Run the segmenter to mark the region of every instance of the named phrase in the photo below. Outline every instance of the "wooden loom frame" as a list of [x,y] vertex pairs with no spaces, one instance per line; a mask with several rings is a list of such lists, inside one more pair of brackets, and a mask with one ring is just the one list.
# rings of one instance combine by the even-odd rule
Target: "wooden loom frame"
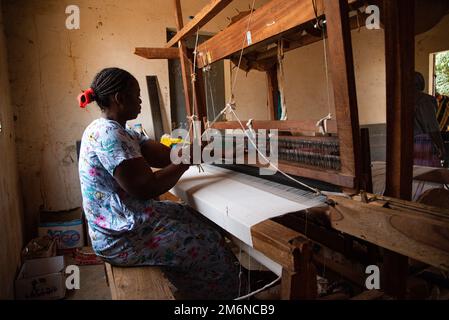
[[[448,271],[449,259],[446,249],[449,240],[439,237],[431,239],[440,242],[440,246],[434,247],[428,243],[428,239],[415,239],[405,231],[401,243],[385,241],[378,236],[385,230],[377,230],[375,221],[383,221],[391,216],[402,216],[405,212],[414,223],[418,223],[430,232],[436,226],[445,232],[449,231],[448,212],[442,212],[435,208],[428,208],[407,202],[398,207],[396,200],[388,199],[380,202],[373,198],[368,204],[363,201],[348,200],[336,197],[330,207],[332,228],[389,249],[385,257],[386,291],[400,298],[404,291],[405,257],[396,252],[404,254]],[[318,174],[314,169],[279,167],[290,174],[322,180],[350,189],[358,190],[362,182],[362,168],[360,139],[350,29],[351,25],[348,15],[348,5],[358,1],[350,0],[324,0],[329,44],[329,57],[331,69],[337,122],[331,124],[331,131],[338,132],[340,144],[342,168],[340,172],[326,172]],[[394,197],[409,198],[411,182],[410,124],[410,114],[405,108],[410,102],[410,93],[407,89],[411,79],[412,67],[404,49],[410,49],[412,34],[408,31],[409,16],[413,16],[413,9],[403,0],[385,1],[384,8],[386,15],[387,104],[388,111],[387,124],[389,136],[387,162],[387,193]],[[253,227],[252,232],[254,248],[282,265],[282,299],[307,299],[316,298],[316,271],[311,261],[323,260],[311,251],[314,242],[302,234],[269,219]],[[205,114],[204,91],[200,88],[202,81],[196,81],[197,96],[191,97],[190,75],[194,72],[183,40],[205,24],[229,4],[230,0],[213,0],[198,13],[187,25],[183,26],[180,0],[174,0],[178,33],[164,48],[136,48],[136,54],[151,59],[180,59],[187,113],[192,114],[192,98],[197,101],[195,113],[201,120]],[[310,0],[273,0],[254,12],[251,25],[252,45],[245,48],[245,54],[253,47],[278,39],[283,33],[315,18]],[[248,16],[236,22],[199,46],[197,65],[201,67],[232,55],[241,50],[241,40],[247,25]],[[313,132],[313,123],[301,121],[254,121],[254,129],[291,128]],[[236,123],[220,122],[214,126],[219,129],[237,129]],[[413,250],[418,242],[430,252],[424,255],[415,254]],[[401,5],[411,11],[406,14],[398,15]],[[273,82],[272,69],[267,71],[268,84]],[[429,213],[424,219],[415,214],[424,210]],[[344,274],[345,270],[340,266],[334,266],[335,270]],[[364,219],[375,220],[368,226],[363,223]],[[274,28],[266,27],[274,20]],[[171,48],[177,42],[179,48]],[[365,217],[366,211],[371,213],[369,217]],[[397,20],[398,28],[393,24]],[[269,99],[273,108],[273,99]],[[386,206],[390,202],[394,205]]]
[[[328,121],[329,133],[338,133],[341,167],[339,171],[315,167],[279,160],[279,169],[293,175],[320,180],[352,190],[357,190],[365,185],[361,179],[361,151],[360,135],[350,32],[351,27],[348,16],[349,8],[348,3],[353,4],[355,0],[339,2],[324,0],[328,27],[329,49],[329,61],[334,93],[336,121]],[[198,46],[197,65],[200,68],[242,51],[242,41],[250,18],[251,20],[250,31],[252,35],[252,43],[244,47],[245,53],[255,47],[275,41],[284,34],[304,25],[316,17],[310,0],[275,0],[267,3],[255,11],[253,15],[244,17]],[[197,72],[196,96],[192,97],[191,78],[192,64],[188,59],[188,53],[183,40],[205,24],[232,1],[213,0],[198,13],[185,27],[183,26],[181,5],[179,0],[174,0],[178,32],[167,44],[165,48],[136,48],[136,54],[151,59],[180,59],[187,115],[192,115],[192,107],[196,107],[195,113],[201,121],[206,115],[205,93],[202,87],[202,72]],[[268,129],[293,130],[305,132],[316,132],[315,121],[253,121],[253,129]],[[217,122],[212,127],[216,129],[241,129],[237,123],[231,122]],[[275,85],[273,78],[273,67],[267,71],[268,84]],[[274,110],[273,97],[269,107]],[[178,48],[172,48],[172,46],[178,42]],[[193,98],[197,102],[192,106]],[[267,27],[272,21],[277,22]]]

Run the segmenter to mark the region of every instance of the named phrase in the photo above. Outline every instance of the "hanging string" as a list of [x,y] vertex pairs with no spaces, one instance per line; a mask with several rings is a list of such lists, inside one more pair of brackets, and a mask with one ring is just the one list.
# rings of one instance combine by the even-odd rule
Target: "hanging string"
[[[253,140],[249,135],[247,131],[241,121],[237,115],[234,110],[236,108],[234,107],[235,103],[228,103],[210,124],[211,128],[216,121],[217,121],[220,116],[226,112],[230,112],[236,119],[245,135],[247,136],[248,140],[253,146],[257,152],[268,164],[287,178],[300,185],[314,192],[317,196],[330,194],[337,195],[342,195],[344,194],[321,191],[317,188],[312,187],[294,178],[286,173],[280,169],[269,160],[259,149]],[[206,134],[206,131],[202,135]]]
[[283,61],[284,57],[283,39],[282,41],[282,39],[278,41],[277,63],[277,75],[279,91],[280,94],[281,110],[280,120],[287,120],[287,109],[285,100],[284,87],[285,80],[284,67]]
[[279,277],[270,283],[259,289],[251,293],[241,297],[239,297],[233,300],[239,301],[240,300],[244,300],[249,298],[271,287],[275,284],[280,281],[282,277],[280,275]]
[[216,112],[213,94],[212,89],[212,85],[210,79],[210,74],[211,68],[209,64],[207,67],[203,68],[203,70],[205,73],[205,84],[206,94],[209,94],[211,100],[213,115],[214,118],[216,116]]
[[248,254],[248,289],[247,294],[250,294],[251,292],[251,247],[249,247],[249,251],[250,251]]
[[234,94],[235,84],[236,84],[239,71],[242,59],[245,46],[245,42],[247,39],[247,35],[249,31],[251,20],[254,10],[255,4],[255,0],[253,0],[250,13],[249,16],[247,26],[244,35],[242,43],[242,47],[240,51],[239,59],[238,63],[231,88],[231,92],[230,103],[234,98]]
[[324,61],[325,68],[326,84],[327,99],[328,109],[328,114],[331,115],[331,110],[330,93],[329,76],[329,72],[327,52],[326,30],[325,26],[324,25],[322,29],[323,41]]
[[192,96],[192,116],[190,117],[190,121],[191,125],[193,128],[193,140],[197,139],[198,135],[197,135],[195,123],[194,121],[198,119],[196,112],[197,107],[196,92],[195,84],[196,80],[196,64],[198,47],[199,31],[199,27],[197,28],[196,37],[194,51],[193,67],[191,76]]
[[242,280],[242,270],[241,257],[242,251],[242,247],[240,244],[239,249],[240,249],[239,252],[239,282],[238,293],[238,297],[240,297],[241,293],[241,289],[242,283],[241,278]]
[[312,0],[312,6],[314,11],[315,17],[315,27],[316,29],[319,24],[318,14],[317,9],[316,0]]
[[312,191],[318,195],[322,195],[322,193],[319,189],[315,188],[312,187],[294,178],[283,171],[281,170],[268,159],[258,148],[253,140],[245,129],[241,121],[233,109],[230,109],[231,113],[235,116],[240,126],[247,137],[249,142],[250,142],[258,153],[269,165],[289,179],[308,189]]
[[314,28],[322,31],[323,45],[324,59],[324,63],[326,82],[327,103],[328,109],[328,115],[327,117],[331,118],[331,109],[329,83],[330,83],[329,78],[327,50],[326,29],[326,20],[322,20],[320,23],[318,12],[316,1],[317,0],[312,0],[312,4],[315,16],[315,23]]

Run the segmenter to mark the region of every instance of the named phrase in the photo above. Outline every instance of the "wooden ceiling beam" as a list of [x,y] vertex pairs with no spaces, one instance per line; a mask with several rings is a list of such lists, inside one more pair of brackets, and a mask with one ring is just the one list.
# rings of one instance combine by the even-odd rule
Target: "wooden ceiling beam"
[[137,47],[139,48],[135,48],[135,50],[134,54],[147,59],[179,59],[179,49],[177,48],[149,48]]
[[210,3],[203,7],[199,13],[188,23],[184,27],[178,31],[174,37],[165,45],[166,48],[170,48],[176,44],[181,40],[194,33],[200,28],[210,21],[214,17],[224,9],[233,0],[212,0]]
[[[315,15],[311,1],[307,0],[272,0],[259,8],[249,15],[239,20],[203,43],[198,46],[198,66],[200,68],[217,61],[228,57],[238,52],[243,49],[254,46],[279,35],[314,19]],[[348,0],[348,3],[353,3],[357,0]]]
[[[323,40],[322,35],[321,37],[317,37],[308,33],[308,34],[302,36],[297,40],[293,40],[289,39],[287,40],[289,44],[288,47],[284,46],[284,53],[307,45],[318,42]],[[350,25],[351,31],[365,26],[366,20],[368,15],[362,12],[359,17],[355,16],[350,18]],[[268,50],[264,52],[259,53],[255,56],[257,61],[268,59],[277,56],[277,51],[278,51],[277,47]]]

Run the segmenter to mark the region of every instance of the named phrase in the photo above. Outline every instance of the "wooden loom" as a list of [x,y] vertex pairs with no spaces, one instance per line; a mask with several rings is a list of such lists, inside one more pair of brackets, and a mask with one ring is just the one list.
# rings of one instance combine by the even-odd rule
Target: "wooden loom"
[[[413,16],[413,10],[404,0],[388,1],[384,4],[387,62],[388,151],[387,172],[387,194],[396,198],[384,198],[362,193],[357,196],[358,190],[370,190],[368,148],[360,133],[358,115],[350,30],[353,25],[349,16],[350,8],[357,8],[363,5],[363,1],[323,0],[329,50],[329,60],[335,104],[336,120],[328,124],[329,132],[338,135],[317,137],[303,136],[295,139],[302,141],[339,142],[339,167],[325,169],[288,158],[279,162],[279,169],[295,176],[310,178],[342,187],[353,198],[330,197],[328,206],[266,220],[251,227],[252,248],[282,266],[282,298],[312,299],[317,297],[316,266],[323,265],[349,280],[364,287],[364,275],[359,265],[376,264],[383,260],[385,279],[385,291],[397,297],[404,297],[406,272],[406,256],[447,271],[449,270],[449,212],[401,200],[410,198],[411,172],[411,114],[404,109],[413,100],[408,88],[414,66],[404,52],[410,52],[413,34],[408,19]],[[310,0],[272,0],[249,15],[244,16],[210,39],[198,46],[196,65],[200,68],[225,58],[235,59],[242,49],[246,68],[256,68],[266,71],[271,111],[271,121],[253,121],[253,129],[275,129],[307,133],[316,132],[315,121],[277,121],[275,107],[277,99],[274,52],[266,45],[283,40],[288,50],[322,39],[309,27],[316,17]],[[183,26],[180,0],[174,0],[178,33],[162,48],[136,48],[136,54],[149,59],[179,59],[181,64],[187,115],[195,114],[201,119],[206,116],[205,97],[201,72],[194,71],[184,41],[186,37],[191,36],[230,3],[230,0],[213,0],[198,13],[187,25]],[[218,122],[212,126],[217,129],[241,129],[237,122]],[[338,252],[346,258],[337,262],[325,255],[326,250]],[[193,98],[190,79],[192,73],[197,73]],[[251,34],[251,41],[242,46],[242,40],[248,30]],[[398,14],[401,4],[411,12]],[[381,258],[376,245],[387,249]],[[177,43],[179,48],[172,48]]]

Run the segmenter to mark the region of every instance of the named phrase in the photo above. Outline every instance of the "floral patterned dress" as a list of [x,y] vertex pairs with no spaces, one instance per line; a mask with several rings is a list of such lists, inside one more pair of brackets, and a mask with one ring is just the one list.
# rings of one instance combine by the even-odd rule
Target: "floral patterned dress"
[[132,130],[125,129],[116,121],[101,118],[92,122],[86,129],[82,138],[79,163],[79,172],[84,209],[89,227],[89,233],[95,253],[112,264],[124,266],[147,265],[163,266],[166,274],[183,298],[206,299],[235,298],[238,291],[238,267],[232,252],[228,250],[220,233],[186,206],[169,201],[139,200],[127,194],[119,185],[113,177],[114,169],[125,160],[142,157],[140,146],[147,140],[144,136]]

